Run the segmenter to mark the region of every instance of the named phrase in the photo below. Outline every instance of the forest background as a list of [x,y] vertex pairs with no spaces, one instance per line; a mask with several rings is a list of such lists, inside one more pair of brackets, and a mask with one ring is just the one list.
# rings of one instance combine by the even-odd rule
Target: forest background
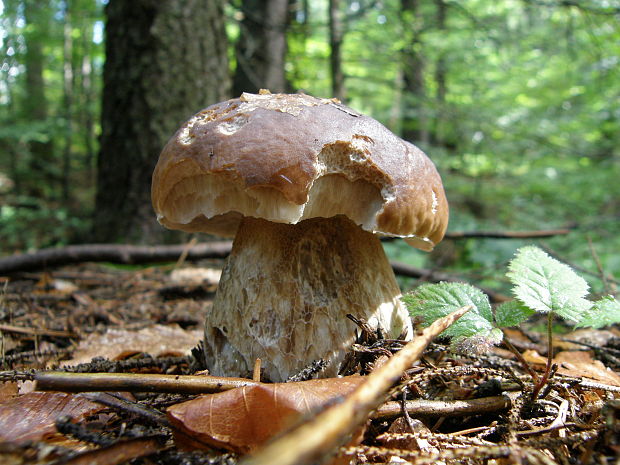
[[[442,175],[451,208],[450,231],[514,231],[571,228],[571,233],[537,242],[556,256],[587,272],[596,292],[613,290],[620,267],[620,0],[243,0],[226,2],[222,0],[0,0],[0,247],[0,255],[74,243],[95,242],[156,243],[188,240],[188,236],[168,235],[156,224],[149,200],[150,176],[161,148],[182,122],[209,104],[261,88],[290,92],[302,91],[320,97],[338,97],[354,109],[370,115],[429,154]],[[413,250],[398,241],[385,244],[390,256],[414,265],[447,270],[477,283],[502,288],[500,272],[518,247],[531,240],[473,238],[445,241],[430,256]]]

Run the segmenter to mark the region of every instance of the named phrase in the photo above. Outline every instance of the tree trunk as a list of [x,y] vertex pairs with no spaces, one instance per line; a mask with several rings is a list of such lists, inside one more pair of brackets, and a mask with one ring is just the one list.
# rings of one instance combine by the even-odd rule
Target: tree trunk
[[341,51],[344,33],[344,28],[342,20],[342,13],[340,0],[329,0],[329,21],[330,43],[331,52],[330,55],[332,96],[337,98],[344,102],[346,97],[345,95],[344,76],[342,68],[342,55]]
[[244,92],[250,92],[255,93],[262,88],[268,89],[273,92],[286,92],[288,87],[285,75],[285,63],[287,48],[286,34],[290,20],[288,0],[243,0],[242,5],[243,20],[241,22],[240,36],[236,45],[236,55],[237,65],[234,77],[233,94],[237,96]]
[[177,0],[160,1],[156,0],[110,0],[106,8],[106,60],[104,71],[101,148],[98,164],[96,206],[93,236],[96,241],[112,241],[125,240],[144,243],[160,239],[164,229],[157,223],[150,203],[150,186],[152,172],[162,148],[183,121],[200,109],[228,96],[227,42],[224,28],[223,1]]
[[70,186],[73,131],[73,99],[74,79],[73,60],[72,17],[69,6],[68,0],[65,0],[63,7],[64,18],[63,31],[63,104],[65,131],[65,136],[62,160],[62,199],[66,206],[70,197]]
[[425,65],[422,50],[421,26],[423,22],[420,11],[418,0],[401,0],[401,19],[405,33],[409,33],[408,42],[403,48],[401,52],[403,71],[403,79],[404,93],[402,101],[402,135],[404,139],[423,145],[429,144],[428,117],[426,109],[426,88],[424,78],[424,71]]
[[[447,65],[444,51],[437,58],[435,66],[435,80],[437,89],[435,98],[436,104],[435,115],[433,125],[433,143],[437,145],[446,145],[444,130],[447,123],[446,121],[447,111],[446,106],[447,84]],[[435,0],[436,8],[437,29],[442,32],[446,32],[446,21],[447,5],[445,0]]]
[[48,13],[50,9],[47,1],[27,0],[24,4],[24,17],[28,27],[24,36],[26,42],[25,65],[26,89],[23,105],[24,119],[34,125],[38,126],[39,131],[47,135],[47,140],[34,140],[29,143],[30,158],[29,167],[30,171],[27,186],[27,193],[35,197],[42,197],[49,193],[43,188],[55,185],[56,180],[53,146],[49,130],[46,126],[48,115],[47,99],[45,93],[45,84],[43,75],[45,58],[43,51],[43,41],[47,36],[47,30],[50,19]]

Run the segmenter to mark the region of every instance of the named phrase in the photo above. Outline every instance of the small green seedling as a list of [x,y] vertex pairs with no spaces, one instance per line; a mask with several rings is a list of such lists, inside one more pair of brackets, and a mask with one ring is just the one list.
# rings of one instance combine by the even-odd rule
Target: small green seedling
[[535,313],[548,313],[549,358],[546,371],[541,379],[527,366],[528,371],[536,382],[534,398],[547,380],[550,372],[552,356],[551,334],[553,316],[557,315],[579,327],[589,327],[598,328],[620,322],[620,302],[610,295],[594,302],[586,299],[589,289],[587,282],[566,265],[556,260],[535,246],[526,246],[518,250],[508,266],[507,276],[513,285],[515,300],[501,304],[493,311],[487,295],[478,289],[466,283],[448,282],[423,285],[403,298],[411,316],[421,320],[423,326],[427,326],[437,319],[444,316],[465,305],[471,305],[473,309],[442,334],[451,338],[453,348],[479,354],[505,339],[502,328],[518,326]]

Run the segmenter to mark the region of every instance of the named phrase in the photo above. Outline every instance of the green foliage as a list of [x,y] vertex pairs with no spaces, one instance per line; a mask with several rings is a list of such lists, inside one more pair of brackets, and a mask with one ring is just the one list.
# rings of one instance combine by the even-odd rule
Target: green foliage
[[538,248],[531,246],[527,246],[518,250],[514,259],[509,263],[507,276],[513,284],[513,291],[517,299],[524,305],[532,310],[546,313],[552,311],[566,319],[577,322],[582,314],[591,307],[592,303],[584,298],[589,293],[589,287],[586,281],[580,277],[568,266],[557,261]]
[[25,197],[19,197],[17,205],[0,205],[0,235],[3,239],[3,247],[7,250],[30,250],[57,245],[65,245],[76,242],[87,233],[89,226],[88,218],[83,218],[71,213],[65,208],[59,207],[53,208],[42,204],[36,199]]
[[536,312],[536,311],[526,306],[517,300],[514,300],[505,302],[496,307],[495,312],[495,323],[501,328],[518,326],[525,321]]
[[577,326],[599,328],[618,323],[620,323],[620,302],[612,296],[606,296],[594,303],[592,307],[582,315],[577,324]]
[[[592,239],[605,271],[620,276],[620,183],[616,182],[620,161],[620,71],[617,45],[620,41],[620,24],[611,12],[620,5],[619,0],[562,2],[554,0],[536,3],[511,0],[476,0],[449,2],[418,2],[415,14],[404,12],[399,0],[342,2],[345,34],[342,46],[347,104],[380,120],[396,133],[401,133],[405,115],[426,120],[427,138],[414,141],[428,153],[441,171],[451,207],[452,230],[516,230],[554,228],[578,222],[576,230],[568,237],[551,238],[547,244],[573,264],[592,269],[596,266],[588,248],[575,246]],[[0,2],[0,51],[4,59],[0,68],[0,172],[11,180],[11,196],[31,195],[30,190],[44,184],[39,200],[43,211],[61,208],[71,217],[86,218],[93,209],[93,173],[96,163],[101,76],[105,50],[101,41],[105,1],[40,2],[42,20],[28,24],[24,16],[25,0]],[[291,89],[329,98],[330,88],[327,0],[291,3],[292,22],[288,32],[286,71]],[[445,270],[476,278],[480,284],[501,289],[507,285],[493,267],[508,260],[516,243],[498,240],[458,241],[453,259],[442,265]],[[12,234],[32,236],[31,244],[65,242],[71,239],[63,231],[45,227],[45,222],[24,220],[34,212],[24,211],[12,216]],[[27,92],[26,55],[29,40],[42,45],[45,102],[34,101]],[[422,63],[418,95],[405,91],[404,50],[416,50]],[[242,14],[239,1],[225,2],[231,67],[235,65],[233,50]],[[35,173],[31,142],[50,142],[51,155],[44,180]],[[426,257],[393,245],[389,248],[403,260],[423,267]],[[64,93],[65,69],[71,69],[72,104],[67,108]],[[42,121],[28,113],[45,103],[48,116]],[[65,57],[64,44],[65,25],[72,40],[71,53]],[[62,192],[62,178],[68,176],[70,191],[67,199]],[[444,25],[440,24],[438,5],[446,5]],[[0,253],[14,252],[3,239],[0,243]],[[66,176],[63,158],[67,145],[70,159]],[[596,293],[603,289],[601,280],[591,282]]]
[[488,298],[482,291],[470,285],[463,283],[444,282],[439,284],[429,284],[420,286],[415,293],[404,296],[403,299],[410,310],[411,317],[420,317],[425,321],[432,322],[466,305],[470,305],[474,308],[444,332],[446,336],[470,336],[482,331],[487,332],[491,330],[492,312]]
[[535,313],[554,313],[580,326],[599,327],[620,322],[620,302],[611,296],[592,302],[584,298],[588,291],[588,284],[569,267],[553,258],[535,246],[527,246],[519,249],[509,264],[507,275],[512,284],[516,300],[500,304],[493,313],[488,298],[482,291],[468,284],[462,283],[444,283],[423,285],[402,298],[411,316],[421,320],[424,326],[428,326],[434,321],[466,305],[471,305],[472,309],[442,334],[453,339],[453,345],[469,350],[479,350],[486,346],[500,342],[502,338],[501,328],[520,325]]

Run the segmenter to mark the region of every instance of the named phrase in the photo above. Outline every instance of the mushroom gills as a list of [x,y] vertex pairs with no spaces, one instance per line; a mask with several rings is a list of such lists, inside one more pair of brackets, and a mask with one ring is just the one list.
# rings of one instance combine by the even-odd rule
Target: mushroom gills
[[[316,217],[331,217],[343,214],[368,231],[374,231],[376,227],[376,216],[383,207],[382,191],[371,183],[361,179],[351,180],[340,174],[326,174],[315,180],[309,191],[307,202],[301,206],[288,201],[277,189],[259,186],[246,189],[227,176],[216,174],[205,174],[187,178],[175,185],[170,192],[164,205],[159,220],[164,225],[189,231],[203,231],[222,234],[222,224],[226,223],[228,237],[234,235],[241,217],[261,217],[274,222],[295,224],[303,220]],[[209,223],[213,217],[213,231],[209,231]]]

